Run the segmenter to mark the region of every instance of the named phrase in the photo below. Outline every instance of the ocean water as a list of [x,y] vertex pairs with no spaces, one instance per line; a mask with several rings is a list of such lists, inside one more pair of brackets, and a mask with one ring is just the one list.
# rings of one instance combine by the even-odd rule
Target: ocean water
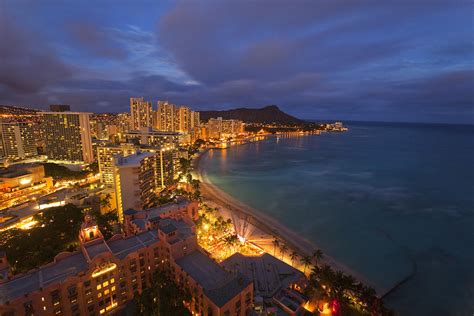
[[386,298],[386,304],[394,309],[397,315],[474,315],[474,126],[354,123],[349,125],[349,132],[287,138],[272,137],[261,142],[208,152],[201,160],[202,166],[211,181],[229,194],[273,217],[314,242],[324,251],[381,287],[387,288],[414,272],[413,277]]

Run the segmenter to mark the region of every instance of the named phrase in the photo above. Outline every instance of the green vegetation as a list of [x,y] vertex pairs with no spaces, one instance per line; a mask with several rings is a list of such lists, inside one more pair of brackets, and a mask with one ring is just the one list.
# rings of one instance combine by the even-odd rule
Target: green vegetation
[[323,254],[321,250],[316,250],[311,257],[307,256],[301,258],[301,262],[305,265],[305,269],[315,262],[310,274],[310,282],[311,286],[308,295],[316,295],[324,299],[336,302],[339,315],[392,315],[391,311],[384,307],[382,300],[377,297],[374,289],[359,282],[351,275],[347,275],[340,271],[336,271],[326,264],[322,264],[321,259],[323,258]]
[[180,166],[180,177],[177,181],[186,180],[189,184],[191,190],[183,190],[177,189],[175,193],[186,196],[193,200],[200,200],[201,198],[200,185],[200,181],[197,179],[193,179],[192,174],[191,176],[192,159],[195,154],[198,153],[199,149],[205,142],[201,139],[197,139],[194,144],[193,144],[188,147],[188,159],[184,158],[180,158],[179,162]]
[[52,163],[43,163],[45,171],[45,175],[53,177],[54,180],[79,180],[84,179],[91,173],[93,173],[93,168],[89,167],[81,171],[73,171],[61,165],[56,164]]
[[34,216],[34,220],[38,221],[37,226],[29,230],[13,229],[5,231],[0,233],[0,249],[5,251],[14,274],[24,272],[52,261],[57,254],[63,251],[73,251],[77,246],[77,239],[80,227],[84,217],[82,211],[74,205],[69,204],[61,207],[53,208],[44,211]]
[[182,286],[178,286],[165,271],[156,271],[153,276],[152,283],[150,287],[144,289],[141,294],[136,296],[134,300],[135,306],[135,315],[155,316],[164,315],[189,316],[192,314],[186,309],[183,303],[185,301],[191,301],[191,296],[188,291],[184,290]]
[[[78,246],[78,236],[80,228],[84,218],[84,214],[81,209],[71,204],[68,204],[64,206],[48,209],[34,216],[34,220],[38,222],[36,226],[28,230],[12,229],[0,233],[0,249],[6,252],[8,260],[11,266],[13,274],[21,273],[53,261],[54,257],[61,252],[66,251],[74,251]],[[111,212],[103,214],[98,211],[92,213],[105,239],[110,238],[113,234],[115,224],[118,220],[115,212]]]

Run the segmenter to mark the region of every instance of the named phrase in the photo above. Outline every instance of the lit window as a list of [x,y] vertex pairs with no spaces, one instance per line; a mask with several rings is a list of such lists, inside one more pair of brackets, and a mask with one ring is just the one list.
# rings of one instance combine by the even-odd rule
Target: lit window
[[106,281],[102,284],[103,286],[104,287],[105,287],[109,285],[109,283],[110,282]]
[[116,289],[114,285],[111,289],[111,291],[116,291],[114,290]]
[[97,286],[97,290],[100,290],[102,287],[102,285],[100,284],[98,285]]
[[98,293],[97,297],[100,298],[102,295],[102,293]]
[[112,284],[116,281],[115,280],[113,277],[110,281],[111,285]]
[[105,290],[104,293],[104,295],[108,295],[109,294],[109,290]]

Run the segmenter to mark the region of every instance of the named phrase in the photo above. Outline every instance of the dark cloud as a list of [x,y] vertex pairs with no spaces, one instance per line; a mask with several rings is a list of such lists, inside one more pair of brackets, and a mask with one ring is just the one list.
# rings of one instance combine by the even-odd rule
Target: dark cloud
[[72,69],[60,60],[51,46],[46,43],[36,34],[21,27],[5,14],[1,14],[0,23],[0,88],[3,84],[3,93],[8,94],[16,93],[21,94],[27,94],[37,92],[43,88],[65,79],[72,75]]
[[72,37],[80,43],[87,52],[97,55],[101,57],[123,60],[127,57],[127,50],[119,44],[113,36],[113,32],[109,30],[109,31],[95,23],[82,21],[69,24]]
[[[66,25],[62,30],[43,24],[34,32],[30,24],[24,22],[24,30],[9,22],[0,22],[10,30],[1,29],[1,35],[13,43],[1,42],[0,102],[20,102],[34,106],[56,102],[69,103],[76,109],[104,111],[127,111],[129,96],[143,96],[151,100],[165,99],[199,109],[215,109],[241,106],[256,107],[268,104],[277,104],[289,113],[306,118],[330,118],[372,120],[405,120],[473,122],[472,63],[472,18],[469,13],[473,5],[465,1],[317,1],[297,1],[278,0],[274,1],[249,1],[173,2],[156,15],[153,6],[134,14],[134,5],[103,6],[89,16],[83,5],[77,5],[77,10],[68,9],[70,17],[63,17],[64,9],[52,7],[45,11],[57,11],[55,25]],[[40,40],[43,31],[49,34],[49,40]],[[75,66],[64,65],[59,56]]]

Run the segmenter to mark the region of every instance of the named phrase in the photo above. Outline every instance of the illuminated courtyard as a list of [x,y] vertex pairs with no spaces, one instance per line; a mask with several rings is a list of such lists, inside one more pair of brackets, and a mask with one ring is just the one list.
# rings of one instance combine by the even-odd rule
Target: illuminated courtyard
[[199,245],[210,254],[213,258],[219,262],[221,262],[236,253],[240,253],[247,256],[258,256],[264,254],[264,250],[251,242],[241,235],[237,233],[236,224],[230,219],[225,219],[219,214],[217,209],[210,207],[206,204],[202,204],[199,211],[200,218],[197,222],[197,236]]

